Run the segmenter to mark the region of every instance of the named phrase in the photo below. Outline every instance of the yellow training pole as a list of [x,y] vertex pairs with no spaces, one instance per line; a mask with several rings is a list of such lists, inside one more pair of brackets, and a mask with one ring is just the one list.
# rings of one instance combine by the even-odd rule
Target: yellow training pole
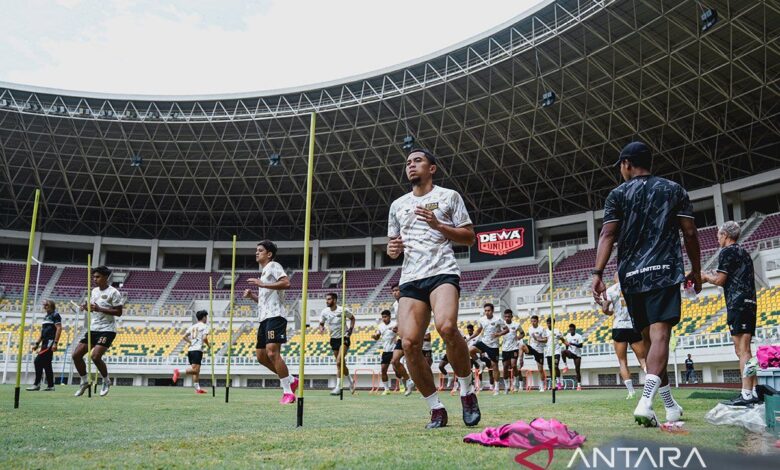
[[234,300],[235,278],[236,248],[236,235],[233,235],[232,244],[231,282],[229,314],[229,337],[227,363],[226,386],[226,392],[225,399],[227,404],[229,401],[230,379],[230,373],[231,365],[233,332],[232,327],[234,311]]
[[36,224],[40,197],[40,189],[36,189],[34,199],[33,213],[29,238],[28,247],[28,253],[26,262],[24,284],[22,304],[21,319],[18,329],[19,341],[18,347],[17,362],[16,379],[14,397],[14,408],[19,408],[22,357],[24,352],[24,332],[27,309],[28,294],[30,279],[30,275],[34,246]]
[[212,392],[212,396],[215,397],[216,392],[216,388],[214,362],[214,348],[213,339],[215,336],[213,324],[213,279],[210,275],[209,282],[209,311],[210,327],[209,332],[212,339],[209,346],[211,358],[211,374]]
[[340,352],[340,371],[339,376],[341,379],[340,400],[343,400],[344,377],[346,346],[345,344],[346,340],[345,321],[346,305],[346,270],[343,270],[342,279],[342,307],[341,326],[342,338]]
[[552,403],[556,403],[556,377],[555,372],[556,368],[554,353],[557,346],[557,339],[554,334],[555,330],[554,298],[553,270],[552,253],[551,246],[548,246],[548,259],[549,271],[550,293],[550,307],[551,329],[551,351],[552,355],[551,362],[552,363],[551,372]]
[[87,344],[88,346],[86,355],[87,357],[87,381],[90,385],[88,391],[88,397],[92,397],[92,388],[91,383],[92,379],[91,366],[92,365],[91,358],[92,343],[91,342],[91,263],[91,254],[88,254],[87,271],[87,323]]
[[306,204],[305,223],[304,246],[304,259],[302,293],[302,311],[301,334],[300,360],[299,367],[299,383],[297,405],[297,427],[303,427],[304,383],[304,368],[306,344],[307,310],[308,293],[309,253],[309,247],[311,227],[312,191],[314,167],[315,136],[316,120],[316,114],[312,112],[310,123],[309,157],[308,164],[307,181]]

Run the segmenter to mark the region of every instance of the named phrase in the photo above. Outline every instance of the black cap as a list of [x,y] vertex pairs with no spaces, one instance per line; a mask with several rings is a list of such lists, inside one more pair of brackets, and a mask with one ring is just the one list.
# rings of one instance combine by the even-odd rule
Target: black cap
[[634,141],[626,145],[621,151],[618,159],[613,166],[619,166],[623,160],[627,160],[632,163],[649,169],[650,164],[652,160],[652,154],[648,146],[642,142],[638,141]]
[[409,152],[409,156],[410,155],[414,153],[423,153],[429,161],[430,164],[435,165],[436,165],[436,157],[429,151],[425,149],[421,148],[414,148]]

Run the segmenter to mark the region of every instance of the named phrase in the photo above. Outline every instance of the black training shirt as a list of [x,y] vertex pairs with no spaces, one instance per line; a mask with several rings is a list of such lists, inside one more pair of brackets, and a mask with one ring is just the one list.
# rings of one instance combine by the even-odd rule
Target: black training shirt
[[694,368],[694,361],[693,363],[692,359],[685,359],[685,362],[686,370],[693,370]]
[[727,311],[732,312],[740,312],[743,307],[747,304],[756,305],[756,292],[753,263],[750,254],[742,247],[736,243],[722,249],[719,254],[719,258],[717,271],[727,275],[726,283],[723,287],[726,301]]
[[41,337],[42,341],[53,340],[55,339],[56,329],[56,325],[61,323],[61,318],[59,314],[55,312],[46,315],[43,320],[41,330]]
[[686,191],[678,184],[667,179],[651,175],[635,177],[612,190],[606,199],[604,217],[604,224],[617,221],[620,225],[618,244],[618,269],[621,288],[624,294],[632,294],[646,292],[678,284],[684,280],[684,268],[682,256],[678,217],[685,217],[693,219],[693,208]]

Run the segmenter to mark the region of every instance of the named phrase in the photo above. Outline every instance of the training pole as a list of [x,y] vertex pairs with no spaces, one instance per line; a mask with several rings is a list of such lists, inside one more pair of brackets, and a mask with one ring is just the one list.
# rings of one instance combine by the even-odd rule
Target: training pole
[[306,339],[309,267],[309,248],[311,224],[312,194],[314,163],[316,118],[316,114],[312,112],[310,123],[309,156],[308,164],[306,202],[304,246],[304,259],[302,293],[302,314],[301,341],[299,371],[299,383],[297,405],[297,427],[303,427],[304,391],[304,368],[306,345]]
[[216,395],[216,390],[214,356],[214,348],[213,339],[215,336],[213,324],[213,279],[210,275],[209,282],[209,312],[210,326],[209,333],[211,334],[212,340],[209,347],[210,351],[211,359],[211,373],[212,395],[214,398]]
[[24,353],[24,332],[26,316],[28,304],[28,295],[30,280],[30,275],[34,246],[36,225],[40,195],[40,189],[36,189],[34,199],[33,212],[28,247],[28,253],[26,262],[24,284],[20,325],[18,328],[19,342],[18,347],[16,377],[14,396],[14,408],[19,408],[20,391],[22,364],[22,357]]
[[552,404],[556,403],[556,392],[557,388],[555,371],[556,371],[555,355],[554,353],[557,346],[557,340],[554,333],[555,329],[554,298],[553,270],[552,253],[552,247],[548,245],[549,284],[550,282],[550,307],[551,329],[551,336],[552,346],[551,352],[552,356],[551,361],[552,365],[551,372]]
[[[92,348],[91,337],[91,274],[91,254],[88,254],[87,269],[87,319],[86,323],[87,335],[87,344],[88,346],[86,355],[87,357],[87,383],[91,383],[92,378],[91,371],[91,352]],[[92,388],[90,384],[88,391],[88,397],[92,398]]]
[[342,279],[342,305],[341,328],[342,336],[340,356],[341,360],[339,365],[340,369],[339,375],[341,379],[340,396],[340,400],[343,400],[345,355],[347,350],[345,343],[346,341],[345,320],[346,304],[346,270],[343,270]]
[[229,314],[229,336],[228,349],[227,364],[226,385],[225,402],[229,403],[230,376],[232,352],[233,332],[232,328],[234,311],[234,300],[235,278],[236,248],[236,235],[233,235],[232,244],[231,282]]

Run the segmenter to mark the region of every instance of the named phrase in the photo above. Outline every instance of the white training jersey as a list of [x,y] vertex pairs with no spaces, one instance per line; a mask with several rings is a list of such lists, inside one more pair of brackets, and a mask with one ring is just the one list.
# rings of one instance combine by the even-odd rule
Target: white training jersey
[[[101,308],[110,308],[123,305],[123,300],[119,291],[114,287],[109,285],[105,290],[101,290],[98,286],[92,289],[90,300],[90,304],[95,304]],[[91,321],[90,330],[101,332],[116,332],[116,316],[94,311],[91,312]]]
[[528,331],[528,341],[529,347],[533,349],[538,353],[542,353],[547,343],[543,343],[536,340],[535,336],[538,336],[542,338],[547,338],[548,336],[547,330],[540,325],[536,327],[531,326]]
[[[283,301],[283,291],[259,287],[258,290],[258,321],[261,322],[269,318],[284,317],[286,314]],[[274,261],[270,261],[263,269],[259,280],[263,283],[274,283],[287,276],[281,265]]]
[[205,337],[209,334],[209,327],[205,323],[197,322],[191,326],[188,330],[189,337],[191,343],[189,347],[189,351],[203,351],[203,341]]
[[405,247],[401,277],[399,283],[402,284],[439,275],[451,274],[460,276],[460,271],[453,250],[451,241],[440,232],[431,228],[426,222],[418,219],[414,209],[421,207],[431,210],[441,224],[453,227],[461,227],[473,225],[460,194],[455,191],[435,185],[429,193],[421,197],[417,197],[411,192],[395,200],[390,207],[388,226],[388,237],[393,238],[400,235]]
[[[342,306],[337,306],[335,311],[327,307],[322,310],[320,323],[326,325],[329,330],[331,338],[340,338],[343,336],[342,331]],[[348,309],[345,314],[345,327],[348,319],[354,318],[352,314]]]
[[502,350],[505,352],[511,351],[515,351],[519,349],[520,342],[517,337],[518,331],[522,331],[522,326],[518,323],[513,322],[507,325],[509,332],[503,336]]
[[394,350],[396,342],[396,338],[397,334],[393,330],[396,326],[395,322],[391,321],[388,325],[381,321],[378,327],[378,332],[380,336],[379,340],[383,352],[390,352]]
[[491,348],[499,348],[499,338],[494,336],[506,327],[505,321],[501,318],[495,315],[489,320],[485,315],[478,320],[478,324],[482,327],[481,339],[482,343]]
[[468,336],[464,336],[465,339],[466,337],[467,342],[467,346],[470,348],[476,345],[477,342],[481,340],[480,339],[479,337],[472,338],[470,341],[468,338]]
[[[575,334],[573,335],[567,332],[565,336],[566,342],[570,343],[574,342],[580,345],[583,343],[583,338],[581,334],[575,332]],[[575,346],[571,344],[567,347],[567,350],[576,355],[581,357],[581,346]]]
[[554,355],[559,355],[562,351],[564,344],[559,340],[563,337],[561,333],[556,327],[552,335],[550,330],[546,330],[547,332],[548,341],[545,350],[545,356],[553,356],[553,346],[555,349]]
[[633,329],[633,323],[631,319],[627,308],[624,303],[621,293],[620,284],[616,283],[606,290],[607,298],[612,302],[613,316],[613,320],[612,329]]

